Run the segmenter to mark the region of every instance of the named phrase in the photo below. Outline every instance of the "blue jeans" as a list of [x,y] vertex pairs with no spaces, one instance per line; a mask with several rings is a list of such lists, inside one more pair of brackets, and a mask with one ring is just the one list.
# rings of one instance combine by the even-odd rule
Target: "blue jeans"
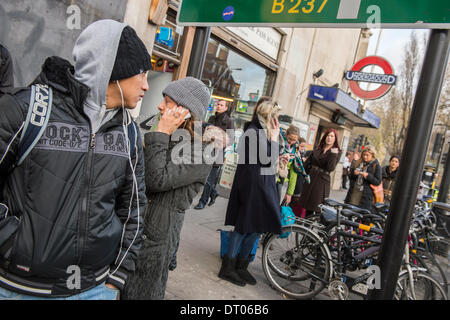
[[105,283],[103,283],[87,291],[68,297],[49,298],[43,297],[38,297],[14,292],[0,287],[0,300],[117,300],[118,298],[119,290],[114,289],[107,287]]
[[206,182],[204,188],[200,201],[201,202],[206,205],[208,202],[210,197],[215,197],[217,196],[217,192],[215,188],[215,183],[217,175],[220,169],[220,167],[215,167],[213,166],[209,174]]
[[253,248],[256,241],[261,235],[260,233],[241,234],[236,231],[233,231],[230,236],[228,249],[227,256],[231,258],[235,258],[239,253],[239,258],[244,259],[248,258]]

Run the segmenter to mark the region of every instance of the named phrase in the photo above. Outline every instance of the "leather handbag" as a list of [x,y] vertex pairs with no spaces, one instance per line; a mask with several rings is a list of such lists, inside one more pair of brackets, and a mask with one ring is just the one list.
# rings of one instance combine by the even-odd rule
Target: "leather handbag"
[[[373,203],[384,203],[384,195],[383,184],[381,183],[377,186],[370,184],[370,186],[373,192]],[[373,167],[374,173],[376,170],[376,164],[375,163]]]
[[370,184],[370,186],[372,190],[374,195],[373,200],[374,203],[384,203],[384,195],[383,186],[381,182],[378,186],[373,186],[375,185]]

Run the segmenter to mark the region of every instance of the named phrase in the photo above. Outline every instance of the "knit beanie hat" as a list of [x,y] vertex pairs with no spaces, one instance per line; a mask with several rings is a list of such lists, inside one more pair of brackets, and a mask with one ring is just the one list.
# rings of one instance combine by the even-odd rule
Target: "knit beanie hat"
[[163,90],[163,94],[168,96],[178,104],[188,109],[194,115],[197,120],[203,120],[204,116],[209,105],[210,99],[210,94],[209,90],[205,84],[201,81],[195,78],[191,77],[187,77],[182,79],[172,82]]
[[134,29],[127,25],[123,30],[121,36],[110,80],[111,81],[119,80],[128,78],[147,71],[151,69],[151,58],[143,42],[137,35]]

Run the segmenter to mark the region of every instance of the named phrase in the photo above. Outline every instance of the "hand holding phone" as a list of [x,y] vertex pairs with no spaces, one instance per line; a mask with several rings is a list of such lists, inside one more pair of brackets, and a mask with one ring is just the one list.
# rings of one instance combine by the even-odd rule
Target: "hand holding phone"
[[170,135],[179,127],[183,124],[185,120],[191,117],[189,110],[180,106],[175,108],[166,110],[159,121],[157,131],[165,133]]

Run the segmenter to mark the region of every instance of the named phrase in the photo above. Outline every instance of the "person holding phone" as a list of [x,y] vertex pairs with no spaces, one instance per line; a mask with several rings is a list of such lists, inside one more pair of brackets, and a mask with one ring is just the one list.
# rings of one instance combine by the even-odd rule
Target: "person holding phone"
[[350,187],[346,197],[345,202],[359,207],[364,209],[371,210],[374,195],[370,185],[379,186],[382,181],[382,170],[378,160],[376,158],[376,149],[370,145],[363,148],[361,159],[357,160],[355,164],[355,167],[350,170]]
[[338,136],[335,129],[330,128],[324,134],[318,146],[309,156],[305,164],[305,168],[310,168],[309,172],[311,183],[304,185],[302,194],[299,200],[299,205],[306,210],[306,215],[311,214],[315,211],[318,212],[318,206],[325,198],[329,197],[330,191],[330,173],[334,171],[340,158],[341,152],[338,141]]
[[[211,165],[203,159],[203,153],[196,152],[194,144],[200,144],[203,151],[209,143],[202,140],[202,132],[194,132],[194,122],[199,121],[196,125],[202,128],[201,121],[209,104],[209,90],[201,81],[192,77],[188,77],[171,83],[163,90],[163,99],[158,108],[159,112],[158,121],[154,123],[149,132],[144,135],[145,145],[144,151],[145,157],[145,177],[148,206],[144,216],[143,244],[137,260],[136,271],[130,278],[122,297],[127,300],[160,300],[164,298],[170,264],[177,249],[186,210],[190,208],[194,197],[200,192],[211,169]],[[214,129],[216,127],[210,126],[204,130]]]
[[226,214],[225,225],[234,226],[234,230],[230,235],[228,250],[224,255],[218,277],[239,286],[252,285],[256,284],[256,280],[248,270],[251,259],[250,255],[256,241],[262,233],[269,232],[276,234],[281,234],[281,223],[280,218],[281,212],[279,199],[277,191],[275,174],[279,155],[279,129],[278,114],[281,108],[276,102],[269,100],[259,104],[252,120],[244,125],[244,133],[241,137],[238,148],[239,159],[231,191]]

